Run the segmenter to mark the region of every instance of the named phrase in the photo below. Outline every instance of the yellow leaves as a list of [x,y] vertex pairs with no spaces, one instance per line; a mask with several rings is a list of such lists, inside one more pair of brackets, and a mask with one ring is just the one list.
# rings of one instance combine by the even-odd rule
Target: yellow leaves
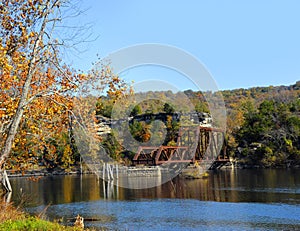
[[0,66],[3,71],[3,74],[9,73],[12,69],[13,68],[11,64],[10,66],[9,60],[7,56],[7,51],[4,47],[0,45]]
[[53,115],[54,113],[53,109],[51,108],[49,108],[48,107],[47,112],[49,115]]
[[13,77],[14,82],[15,81],[19,81],[18,77],[15,75]]
[[30,38],[35,37],[35,33],[34,32],[30,32],[29,37],[32,37]]
[[0,49],[1,53],[0,53],[2,56],[6,55],[7,51],[0,43]]
[[29,127],[31,131],[35,133],[39,131],[39,127],[38,129],[35,125],[32,125]]
[[4,71],[7,72],[11,72],[11,71],[13,68],[13,66],[7,63],[3,66]]

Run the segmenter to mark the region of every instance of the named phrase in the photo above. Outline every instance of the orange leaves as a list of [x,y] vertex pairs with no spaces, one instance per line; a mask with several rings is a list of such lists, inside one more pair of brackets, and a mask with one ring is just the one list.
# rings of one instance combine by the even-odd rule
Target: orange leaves
[[1,43],[0,46],[0,66],[3,73],[3,75],[4,75],[8,74],[11,70],[12,69],[12,65],[10,65],[9,60],[7,56],[7,49],[6,51],[5,47],[1,46]]
[[15,1],[11,0],[9,1],[3,0],[0,4],[0,34],[2,46],[5,46],[7,51],[9,55],[19,51],[26,52],[26,48],[29,50],[33,48],[33,42],[36,38],[35,34],[35,30],[37,29],[35,24],[42,15],[43,5],[43,1],[40,2],[36,1]]
[[[103,93],[108,88],[107,94],[113,99],[117,99],[123,96],[127,90],[127,85],[116,76],[108,66],[104,66],[100,71],[95,70],[88,74],[79,74],[67,65],[62,65],[59,54],[60,48],[58,48],[60,41],[52,37],[52,30],[61,14],[57,1],[47,0],[30,0],[26,1],[4,0],[0,3],[0,123],[1,138],[6,136],[5,148],[0,157],[8,157],[13,138],[15,140],[12,153],[24,160],[44,156],[50,161],[55,161],[59,155],[67,155],[72,151],[66,146],[68,137],[62,142],[62,134],[69,134],[70,112],[73,108],[73,98],[79,86],[85,81],[95,84],[93,89],[86,89],[87,94],[91,90]],[[94,115],[95,111],[86,111],[87,116]],[[88,129],[94,129],[92,122]],[[9,126],[9,131],[5,130],[5,126]],[[4,161],[0,161],[0,169]],[[62,151],[62,145],[67,149]]]
[[25,178],[29,181],[31,181],[36,182],[40,180],[43,176],[32,176]]
[[[69,101],[65,108],[65,106],[53,103],[51,96],[50,98],[39,98],[33,101],[26,110],[18,133],[17,133],[13,148],[13,153],[18,153],[18,154],[22,160],[31,159],[35,159],[40,156],[43,156],[50,161],[55,160],[58,158],[60,150],[57,148],[64,144],[59,144],[62,134],[68,134],[68,124],[65,123],[69,120],[68,113],[68,107],[72,105]],[[56,95],[55,100],[62,102],[68,99],[61,99]]]

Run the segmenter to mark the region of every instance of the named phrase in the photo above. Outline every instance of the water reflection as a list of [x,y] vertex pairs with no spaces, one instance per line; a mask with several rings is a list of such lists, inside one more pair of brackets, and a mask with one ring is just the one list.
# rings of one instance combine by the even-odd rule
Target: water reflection
[[[14,201],[18,200],[20,188],[26,194],[30,196],[35,205],[60,204],[85,201],[92,201],[108,199],[115,200],[134,200],[160,198],[170,198],[197,199],[203,201],[232,202],[264,202],[269,203],[273,202],[296,203],[300,203],[300,170],[274,169],[276,170],[225,170],[214,172],[210,172],[209,178],[189,180],[177,177],[170,181],[157,187],[145,189],[129,189],[117,187],[116,182],[105,182],[93,175],[75,176],[55,176],[45,177],[37,182],[28,181],[24,178],[12,178],[11,183],[14,191],[13,196]],[[120,177],[119,181],[132,181],[125,183],[132,184],[148,184],[144,178],[138,177],[128,179]],[[158,179],[149,179],[147,180],[160,180]]]

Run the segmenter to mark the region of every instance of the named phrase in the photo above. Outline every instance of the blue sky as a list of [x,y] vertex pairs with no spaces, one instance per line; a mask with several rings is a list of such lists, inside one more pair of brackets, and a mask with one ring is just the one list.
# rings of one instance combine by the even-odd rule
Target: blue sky
[[[300,1],[279,1],[275,0],[269,1],[241,1],[235,0],[219,1],[213,0],[209,1],[195,0],[184,1],[174,0],[159,0],[144,1],[132,0],[124,1],[118,0],[100,1],[82,0],[81,7],[87,9],[83,15],[72,20],[77,26],[88,22],[92,27],[93,35],[99,37],[94,41],[80,45],[83,52],[77,57],[70,56],[68,61],[72,62],[74,67],[86,70],[91,69],[91,63],[97,60],[96,53],[101,57],[105,57],[110,53],[122,48],[137,44],[148,43],[166,44],[180,48],[192,54],[203,63],[212,75],[220,89],[248,88],[254,86],[285,85],[293,84],[300,79]],[[165,81],[176,83],[182,89],[194,88],[183,76],[173,71],[155,67],[151,69],[147,67],[128,71],[120,75],[128,80],[140,81],[144,79],[159,78],[165,78]]]

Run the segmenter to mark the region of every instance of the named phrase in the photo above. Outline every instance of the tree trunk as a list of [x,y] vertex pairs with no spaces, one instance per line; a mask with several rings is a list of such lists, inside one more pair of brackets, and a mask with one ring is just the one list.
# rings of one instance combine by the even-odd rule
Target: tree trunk
[[36,40],[32,51],[31,58],[29,63],[27,76],[22,88],[22,92],[15,115],[13,117],[11,125],[10,125],[6,139],[4,143],[4,146],[1,151],[0,158],[0,174],[2,175],[0,178],[4,177],[3,175],[5,163],[11,151],[14,140],[24,113],[25,108],[27,103],[28,95],[33,76],[36,69],[38,56],[39,47],[44,35],[50,11],[50,1],[48,1],[45,12],[43,17],[43,21],[40,29],[39,34]]

